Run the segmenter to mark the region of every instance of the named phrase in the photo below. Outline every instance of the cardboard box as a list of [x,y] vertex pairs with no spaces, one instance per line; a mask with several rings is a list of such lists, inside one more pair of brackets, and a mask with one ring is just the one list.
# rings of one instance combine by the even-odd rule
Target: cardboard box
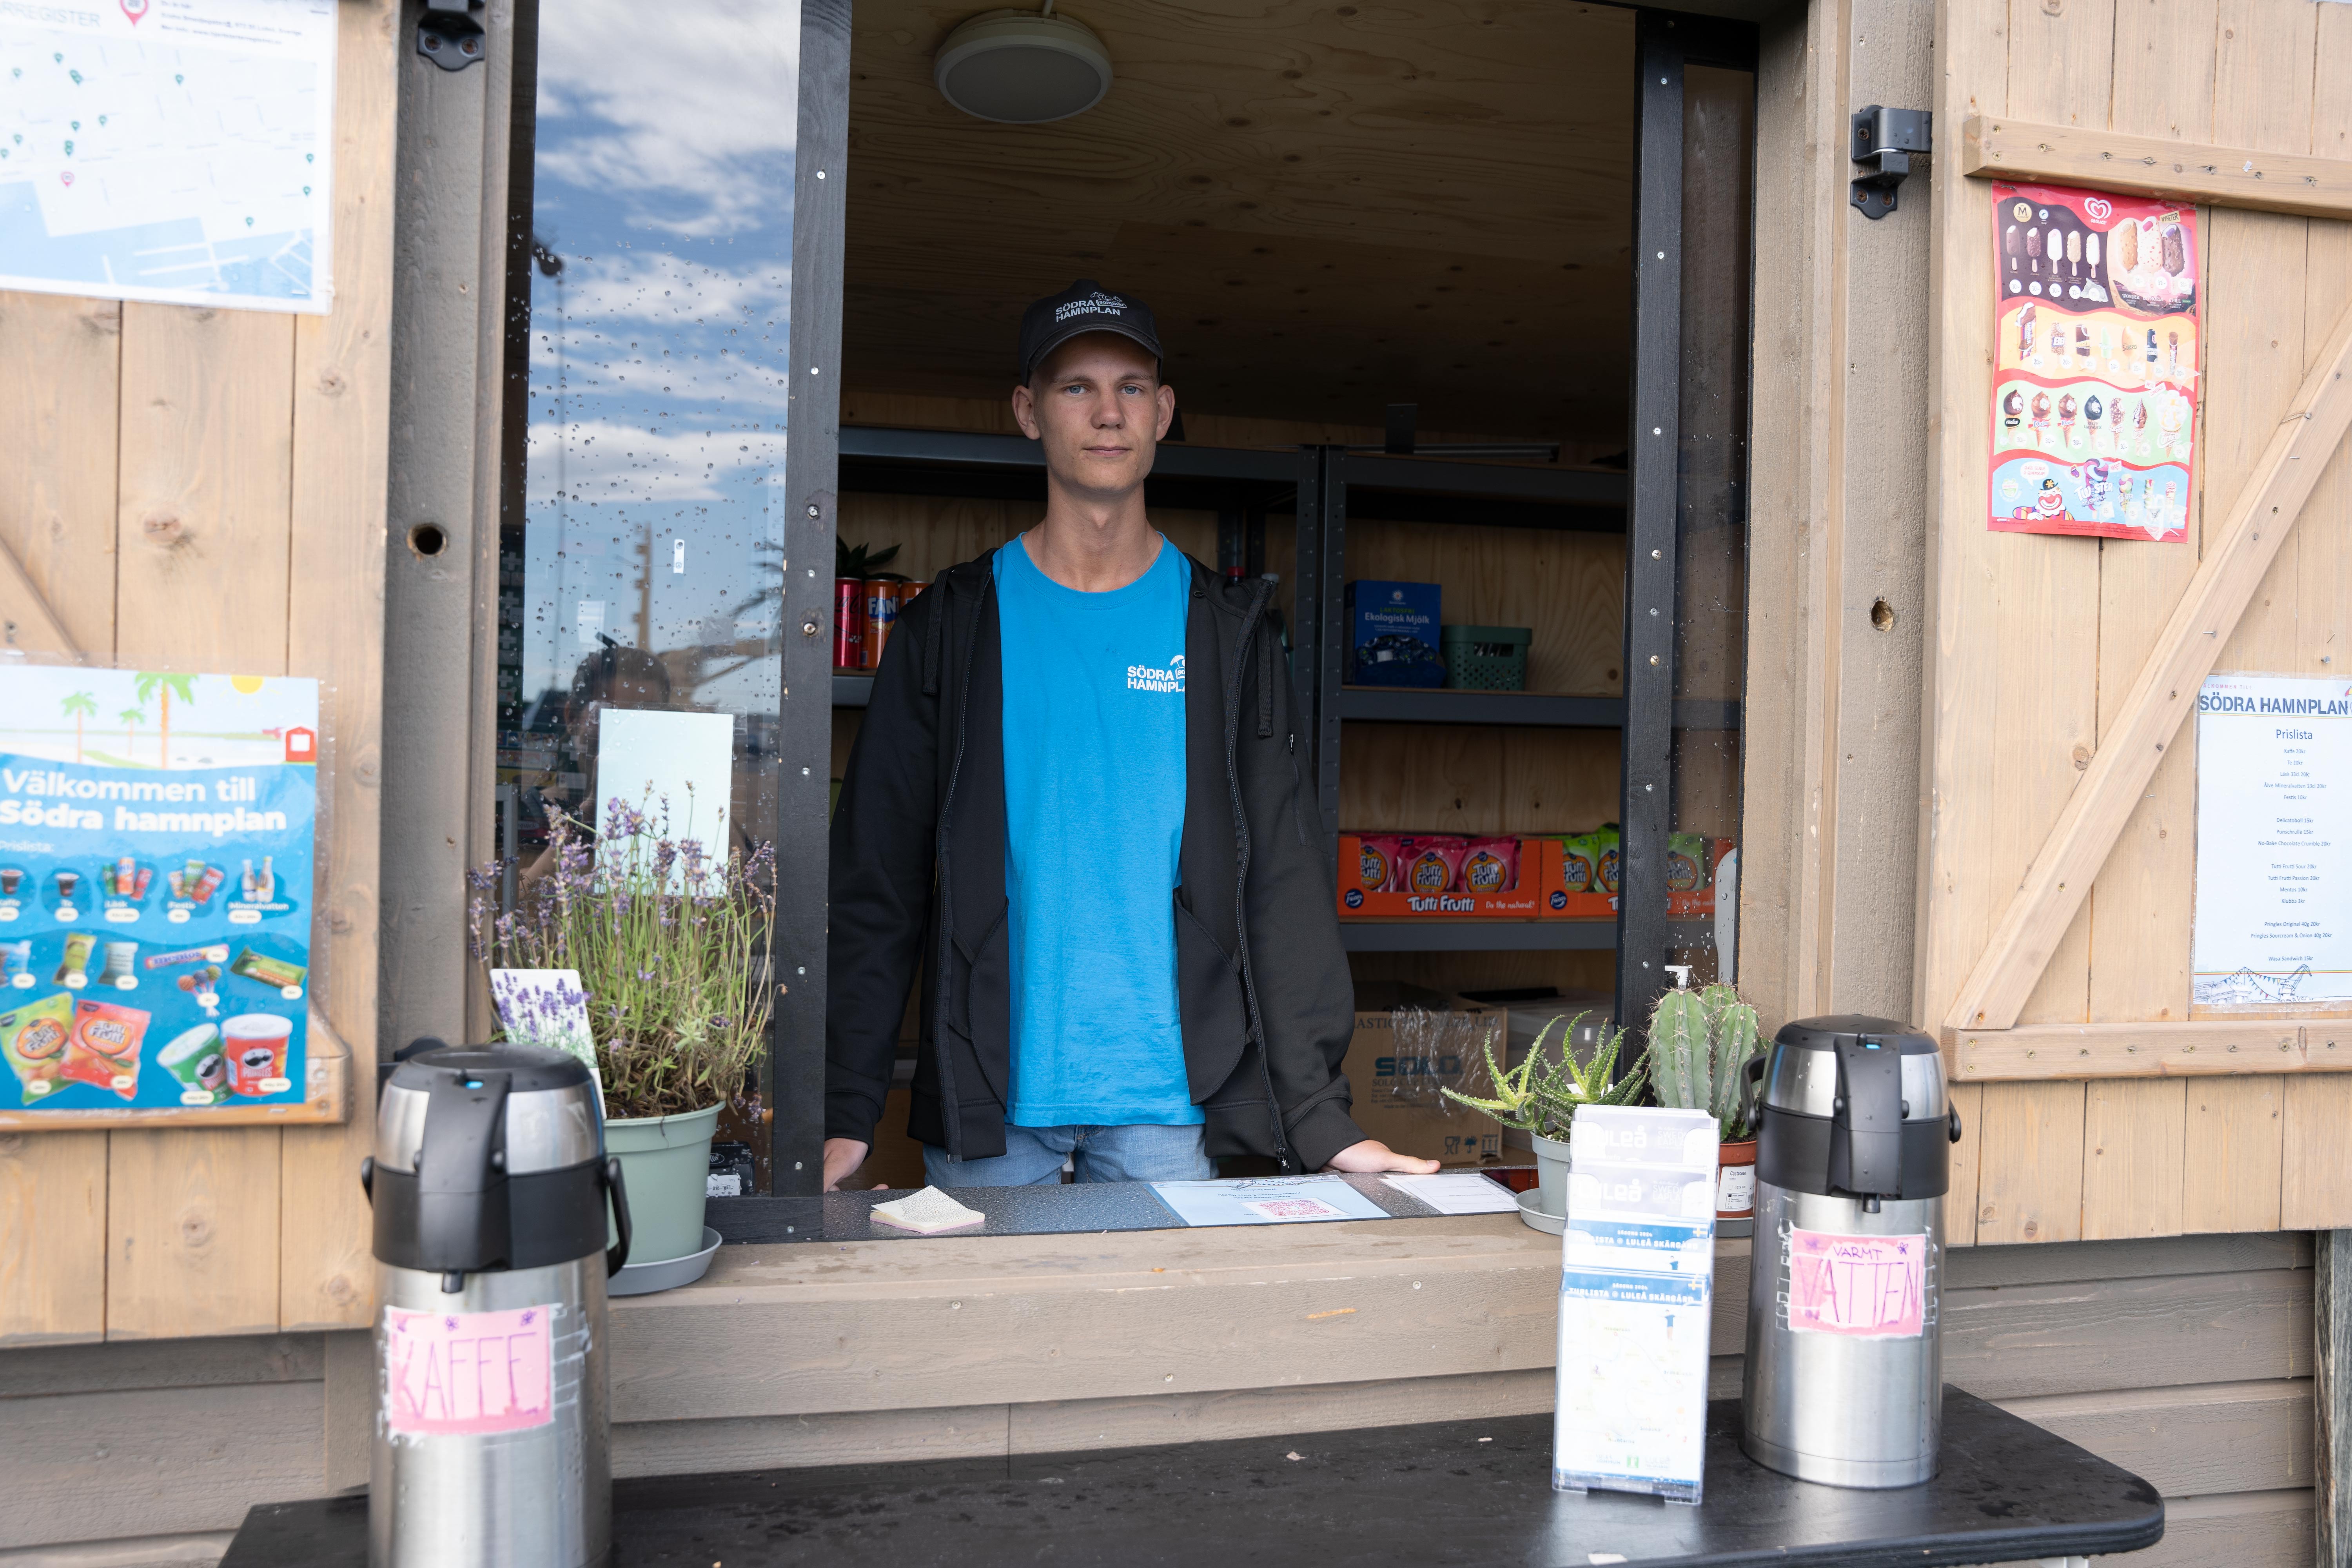
[[[1343,1066],[1353,1093],[1352,1117],[1366,1134],[1401,1152],[1457,1166],[1496,1163],[1504,1159],[1503,1129],[1491,1117],[1446,1100],[1439,1090],[1444,1086],[1476,1094],[1486,1086],[1486,1068],[1478,1042],[1491,1029],[1496,1060],[1506,1059],[1508,1021],[1506,1010],[1394,982],[1366,982],[1358,984],[1354,1035]],[[1453,1015],[1463,1021],[1440,1026],[1433,1040],[1399,1036],[1394,1011],[1401,1006]]]
[[1342,919],[1534,919],[1543,913],[1545,891],[1561,887],[1560,846],[1559,839],[1520,837],[1517,882],[1509,891],[1488,894],[1452,892],[1423,894],[1365,890],[1362,874],[1349,875],[1366,865],[1362,835],[1340,836],[1339,913]]

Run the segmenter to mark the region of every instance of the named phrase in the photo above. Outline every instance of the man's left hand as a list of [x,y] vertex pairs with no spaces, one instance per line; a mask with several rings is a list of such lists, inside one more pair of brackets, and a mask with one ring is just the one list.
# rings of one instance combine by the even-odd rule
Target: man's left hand
[[1366,1140],[1344,1148],[1329,1161],[1325,1168],[1329,1171],[1352,1173],[1436,1173],[1440,1169],[1440,1162],[1399,1153],[1377,1140]]

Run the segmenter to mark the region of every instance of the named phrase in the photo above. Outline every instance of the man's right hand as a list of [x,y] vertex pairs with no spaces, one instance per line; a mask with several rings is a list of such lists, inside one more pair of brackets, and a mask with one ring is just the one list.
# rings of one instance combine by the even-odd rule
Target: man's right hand
[[823,1157],[824,1192],[838,1191],[840,1182],[853,1173],[864,1163],[869,1152],[868,1142],[845,1138],[827,1138],[824,1143]]

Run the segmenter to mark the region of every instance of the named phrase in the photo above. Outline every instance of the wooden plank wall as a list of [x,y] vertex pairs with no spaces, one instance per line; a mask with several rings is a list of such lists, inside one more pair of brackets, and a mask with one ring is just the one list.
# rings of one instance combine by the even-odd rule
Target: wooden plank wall
[[[336,95],[334,311],[320,318],[0,293],[0,542],[23,567],[24,590],[47,605],[74,647],[100,662],[320,678],[331,785],[320,813],[330,834],[319,873],[318,1004],[359,1059],[353,1120],[341,1126],[0,1135],[0,1347],[365,1325],[373,1313],[364,1211],[354,1173],[372,1133],[382,616],[397,7],[390,0],[342,0]],[[12,607],[10,634],[33,625]]]
[[[1932,612],[1916,1016],[1939,1021],[2094,752],[2198,562],[2206,523],[2227,510],[2352,291],[2352,224],[2231,209],[2202,209],[2204,368],[2200,485],[2187,547],[1994,533],[1985,527],[1991,234],[1985,182],[1958,177],[1942,160],[1934,178],[1938,230],[1934,400],[1939,517],[1929,540]],[[2343,1123],[2346,1075],[1993,1083],[1977,1090],[1974,1212],[1954,1204],[1955,1235],[1990,1244],[2352,1225],[2352,1185],[2315,1130]],[[1955,127],[1974,113],[2340,159],[2352,142],[2352,81],[2326,63],[2352,58],[2352,11],[2287,0],[1958,0],[1940,7],[1938,122]],[[2189,1021],[2195,738],[2187,731],[2168,752],[2019,1020],[2022,1024]],[[2317,677],[2340,672],[2352,650],[2352,455],[2339,450],[2219,666]]]

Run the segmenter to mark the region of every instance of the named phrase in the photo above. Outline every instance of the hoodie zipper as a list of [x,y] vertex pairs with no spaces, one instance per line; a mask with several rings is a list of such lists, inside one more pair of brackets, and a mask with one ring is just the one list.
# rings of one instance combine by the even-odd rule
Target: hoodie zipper
[[1261,579],[1244,615],[1239,639],[1239,655],[1228,681],[1224,723],[1225,761],[1236,842],[1235,916],[1238,956],[1250,1023],[1255,1034],[1277,1161],[1286,1173],[1297,1168],[1298,1163],[1289,1145],[1271,1074],[1269,1045],[1259,1011],[1251,965],[1246,910],[1246,878],[1250,863],[1250,842],[1238,776],[1236,743],[1239,725],[1239,702],[1254,646],[1254,637],[1273,589]]

